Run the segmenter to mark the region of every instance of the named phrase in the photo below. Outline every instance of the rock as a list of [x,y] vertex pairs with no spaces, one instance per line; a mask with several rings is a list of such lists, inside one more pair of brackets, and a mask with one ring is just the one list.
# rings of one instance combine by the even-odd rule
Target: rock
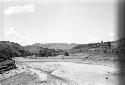
[[15,61],[11,59],[6,59],[8,60],[5,60],[1,62],[0,63],[0,74],[5,73],[5,72],[16,68]]

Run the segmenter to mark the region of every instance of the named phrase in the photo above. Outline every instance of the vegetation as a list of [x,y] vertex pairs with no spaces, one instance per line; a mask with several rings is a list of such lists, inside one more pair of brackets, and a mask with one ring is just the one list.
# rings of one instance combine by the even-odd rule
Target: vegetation
[[[78,44],[72,43],[71,44],[65,43],[47,43],[43,44],[37,43],[36,44],[30,45],[28,46],[37,46],[50,49],[56,49],[57,50],[58,49],[67,50],[71,49],[77,45]],[[27,47],[26,45],[25,47]]]
[[[24,47],[17,43],[6,41],[0,41],[0,71],[1,73],[3,68],[7,68],[11,67],[15,68],[15,65],[14,60],[11,59],[14,57],[26,57],[30,56],[39,57],[51,57],[61,55],[68,56],[73,54],[82,53],[94,55],[100,55],[100,54],[105,56],[106,55],[111,58],[108,58],[102,57],[102,58],[100,57],[100,59],[102,59],[104,58],[105,60],[107,59],[111,59],[113,58],[109,55],[116,55],[121,55],[119,56],[124,55],[125,51],[124,46],[124,41],[125,39],[121,39],[121,40],[109,42],[92,43],[88,44],[62,44],[56,43],[58,44],[51,44],[53,43],[44,45],[42,44],[37,44],[26,46],[24,46]],[[99,58],[94,57],[90,56],[92,57],[88,57],[87,59],[99,59]],[[8,59],[11,62],[7,63]],[[65,50],[63,47],[63,46],[66,48]],[[53,45],[55,46],[52,46]]]
[[82,44],[78,45],[75,47],[74,47],[70,50],[68,51],[73,54],[76,53],[81,53],[79,52],[85,53],[98,54],[118,54],[118,49],[113,46],[112,43],[113,42],[102,42],[100,43],[85,44]]
[[16,57],[22,56],[23,53],[19,52],[24,49],[23,48],[20,44],[19,46],[19,44],[7,41],[1,41],[0,44],[0,73],[2,73],[11,69],[16,68],[15,61],[11,58]]
[[20,45],[17,43],[6,41],[1,41],[0,44],[0,60],[4,60],[11,59],[14,57],[21,57],[34,56],[35,55],[37,57],[46,57],[51,56],[64,55],[68,55],[68,53],[65,53],[65,50],[59,49],[55,49],[45,48],[38,46],[35,45],[25,46],[24,47]]

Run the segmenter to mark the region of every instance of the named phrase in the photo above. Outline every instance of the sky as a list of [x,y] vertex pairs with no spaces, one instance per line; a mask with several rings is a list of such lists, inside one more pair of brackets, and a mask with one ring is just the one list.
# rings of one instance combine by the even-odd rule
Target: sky
[[117,39],[117,10],[117,5],[115,0],[7,0],[3,1],[0,1],[0,23],[1,31],[0,29],[2,35],[1,40],[9,41],[18,43],[22,45],[28,45],[36,43],[79,43],[81,44],[105,41],[112,41]]

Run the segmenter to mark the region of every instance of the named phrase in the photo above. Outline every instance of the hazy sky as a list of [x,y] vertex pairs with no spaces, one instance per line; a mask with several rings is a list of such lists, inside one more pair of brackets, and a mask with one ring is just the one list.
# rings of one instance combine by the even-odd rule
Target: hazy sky
[[87,43],[105,41],[115,40],[116,38],[117,14],[117,9],[116,11],[117,6],[115,1],[113,0],[29,0],[25,1],[17,0],[7,0],[9,1],[0,2],[1,3],[3,4],[3,9],[1,14],[3,18],[1,21],[3,22],[4,38],[4,40],[16,42],[21,44],[22,45],[32,44],[37,42],[38,43]]

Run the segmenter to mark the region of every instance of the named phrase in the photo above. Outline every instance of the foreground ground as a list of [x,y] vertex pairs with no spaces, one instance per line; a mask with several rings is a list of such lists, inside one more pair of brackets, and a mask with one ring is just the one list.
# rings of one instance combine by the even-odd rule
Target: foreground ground
[[84,62],[80,59],[76,58],[78,59],[68,58],[70,59],[61,58],[55,59],[57,58],[45,58],[37,59],[15,58],[16,62],[17,69],[4,73],[0,78],[0,85],[119,85],[119,69],[118,65],[112,63],[110,64],[100,62],[84,61]]

